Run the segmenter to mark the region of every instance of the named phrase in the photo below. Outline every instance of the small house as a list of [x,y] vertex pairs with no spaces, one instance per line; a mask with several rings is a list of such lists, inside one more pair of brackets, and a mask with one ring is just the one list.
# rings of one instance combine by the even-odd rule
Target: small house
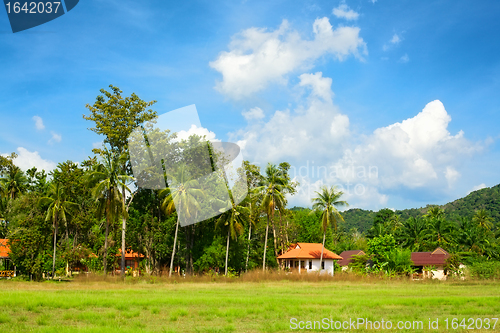
[[298,243],[291,246],[287,252],[279,256],[278,259],[280,267],[288,269],[291,271],[295,271],[299,273],[304,272],[316,272],[325,273],[332,275],[334,274],[334,264],[335,260],[341,260],[342,257],[325,248],[323,251],[323,261],[320,263],[321,253],[323,247],[321,243]]
[[0,239],[0,277],[15,277],[16,275],[16,268],[13,264],[9,256],[10,250],[10,249],[7,243],[8,243],[8,239]]
[[338,265],[342,267],[342,271],[346,271],[348,269],[348,265],[353,261],[353,257],[359,255],[365,255],[365,252],[361,250],[348,250],[350,251],[345,251],[340,254],[340,257],[344,258],[338,261]]
[[411,259],[413,263],[415,268],[417,269],[416,274],[417,277],[438,279],[441,280],[446,280],[447,276],[445,270],[446,261],[451,255],[443,249],[439,247],[431,252],[411,252]]

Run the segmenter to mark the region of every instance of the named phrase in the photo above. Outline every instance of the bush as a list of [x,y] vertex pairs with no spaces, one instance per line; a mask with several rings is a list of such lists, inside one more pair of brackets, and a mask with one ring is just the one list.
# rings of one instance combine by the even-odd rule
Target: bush
[[474,263],[468,267],[471,277],[475,278],[484,279],[500,279],[500,262],[496,261],[486,261],[482,262],[478,262]]

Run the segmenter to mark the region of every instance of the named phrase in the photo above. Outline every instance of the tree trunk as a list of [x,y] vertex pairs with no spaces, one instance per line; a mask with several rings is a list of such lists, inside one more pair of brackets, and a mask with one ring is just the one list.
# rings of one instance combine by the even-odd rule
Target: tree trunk
[[169,277],[171,277],[173,269],[174,258],[175,254],[175,250],[177,241],[177,237],[179,224],[179,219],[177,219],[175,234],[174,239],[173,251],[172,253],[170,265]]
[[225,276],[227,276],[228,272],[228,255],[229,251],[230,235],[230,227],[228,231],[227,245],[226,250],[225,267]]
[[325,243],[325,237],[326,233],[324,230],[323,238],[322,249],[320,259],[320,272],[322,269],[323,254]]
[[55,275],[55,271],[56,253],[57,235],[57,213],[55,213],[54,218],[54,237],[53,256],[53,260],[52,275],[52,279],[54,279]]
[[107,274],[107,255],[108,241],[109,227],[110,213],[111,215],[110,208],[111,208],[110,201],[111,200],[110,195],[112,194],[109,194],[107,201],[106,221],[105,239],[104,250],[104,256],[103,260],[104,268],[104,275],[106,278]]
[[[125,276],[125,249],[126,229],[126,221],[125,212],[123,212],[122,219],[122,236],[121,253],[122,251],[121,260],[121,279],[124,280]],[[126,187],[122,186],[123,208],[125,205],[126,196],[125,192],[125,188]]]
[[249,229],[248,242],[247,255],[246,259],[245,272],[247,272],[248,266],[249,257],[250,249],[251,233],[252,222],[250,221]]
[[272,221],[273,234],[274,248],[275,259],[278,264],[278,269],[279,267],[278,255],[277,248],[277,243],[276,230],[274,221]]
[[267,223],[266,227],[265,242],[264,246],[263,261],[263,270],[265,273],[266,263],[266,256],[267,242],[268,238],[269,222],[269,216],[267,216]]

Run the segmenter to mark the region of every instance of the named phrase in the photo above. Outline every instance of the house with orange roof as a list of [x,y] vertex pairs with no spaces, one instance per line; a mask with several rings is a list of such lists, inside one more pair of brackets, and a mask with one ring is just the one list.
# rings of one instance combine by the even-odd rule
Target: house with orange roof
[[8,239],[0,239],[0,267],[2,267],[0,270],[0,277],[14,277],[16,274],[16,268],[12,263],[9,256],[10,250],[10,249],[7,243],[8,243]]
[[287,252],[279,256],[278,259],[280,267],[301,273],[302,272],[315,272],[326,273],[330,275],[334,275],[334,264],[335,260],[341,260],[342,257],[325,248],[323,251],[323,261],[320,262],[322,248],[323,248],[321,243],[298,243],[291,246]]

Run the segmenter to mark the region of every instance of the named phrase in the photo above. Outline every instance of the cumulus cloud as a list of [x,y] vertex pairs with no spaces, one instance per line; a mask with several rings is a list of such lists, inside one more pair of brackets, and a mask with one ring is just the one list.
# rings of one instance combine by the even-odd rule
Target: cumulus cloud
[[251,123],[243,130],[231,134],[231,140],[237,140],[245,155],[254,163],[263,166],[268,162],[277,163],[284,161],[291,163],[290,175],[301,184],[297,195],[290,198],[290,205],[310,205],[310,199],[322,184],[339,186],[344,192],[347,199],[353,206],[376,209],[384,207],[392,194],[402,198],[411,198],[412,193],[443,193],[447,189],[452,189],[461,175],[460,170],[461,162],[482,150],[482,146],[466,139],[462,131],[452,135],[447,128],[452,119],[442,103],[437,100],[429,103],[414,117],[377,129],[368,135],[352,135],[349,117],[341,112],[332,100],[334,95],[331,89],[332,80],[319,73],[301,74],[298,87],[309,91],[302,104],[294,109],[278,110],[267,121],[256,124]]
[[271,82],[286,83],[287,79],[286,75],[298,69],[308,68],[319,58],[325,55],[329,55],[341,61],[352,55],[362,60],[362,55],[367,54],[366,44],[359,35],[360,29],[356,27],[340,26],[334,29],[326,17],[325,17],[316,19],[313,25],[313,32],[314,36],[312,40],[303,39],[298,32],[290,28],[288,21],[284,20],[278,29],[270,31],[264,28],[249,28],[234,36],[228,51],[221,52],[215,61],[210,62],[210,66],[222,74],[222,81],[218,82],[215,87],[219,92],[232,99],[240,99],[262,90]]
[[343,1],[339,6],[333,9],[333,13],[336,17],[341,18],[343,18],[347,20],[357,20],[359,16],[359,13],[358,13],[353,10]]
[[216,139],[216,134],[203,127],[197,127],[197,126],[193,124],[189,130],[187,131],[182,130],[182,131],[177,132],[177,141],[183,140],[187,140],[190,136],[195,135],[199,135],[197,136],[204,137],[208,141],[216,142],[220,142],[220,140]]
[[17,147],[17,153],[18,157],[14,160],[14,164],[18,166],[21,170],[25,171],[35,166],[38,170],[44,170],[48,172],[56,168],[56,163],[49,160],[46,160],[41,157],[37,151],[31,152],[23,147]]
[[61,142],[62,140],[62,136],[53,131],[51,131],[51,135],[52,135],[51,139],[49,140],[49,144],[52,144],[56,142]]
[[36,129],[38,130],[42,130],[46,128],[45,127],[43,123],[43,119],[41,117],[37,116],[33,116],[32,119],[34,120]]
[[247,121],[254,120],[259,120],[264,118],[265,117],[264,113],[262,109],[258,107],[256,107],[246,111],[242,112],[242,114]]
[[[421,112],[414,117],[376,130],[367,138],[365,142],[352,149],[347,150],[341,160],[335,164],[338,168],[346,168],[351,165],[360,166],[376,166],[378,170],[378,177],[369,179],[369,183],[379,189],[396,189],[402,186],[411,189],[426,187],[436,189],[445,185],[452,187],[454,182],[460,177],[460,173],[455,169],[461,160],[481,150],[481,147],[470,142],[465,138],[462,130],[455,135],[450,134],[447,128],[451,118],[440,101],[436,100],[427,104]],[[356,182],[356,176],[350,173],[346,175],[341,174],[340,178],[344,181]]]
[[246,151],[245,156],[253,156],[253,160],[263,164],[272,161],[277,162],[286,159],[291,162],[312,159],[319,156],[332,157],[339,153],[345,139],[349,134],[349,120],[347,116],[340,113],[338,108],[332,102],[333,93],[331,89],[332,79],[323,77],[321,72],[313,74],[301,74],[298,88],[309,91],[307,101],[293,110],[276,110],[267,122],[255,124],[250,123],[247,128],[230,135],[230,140],[239,144]]

